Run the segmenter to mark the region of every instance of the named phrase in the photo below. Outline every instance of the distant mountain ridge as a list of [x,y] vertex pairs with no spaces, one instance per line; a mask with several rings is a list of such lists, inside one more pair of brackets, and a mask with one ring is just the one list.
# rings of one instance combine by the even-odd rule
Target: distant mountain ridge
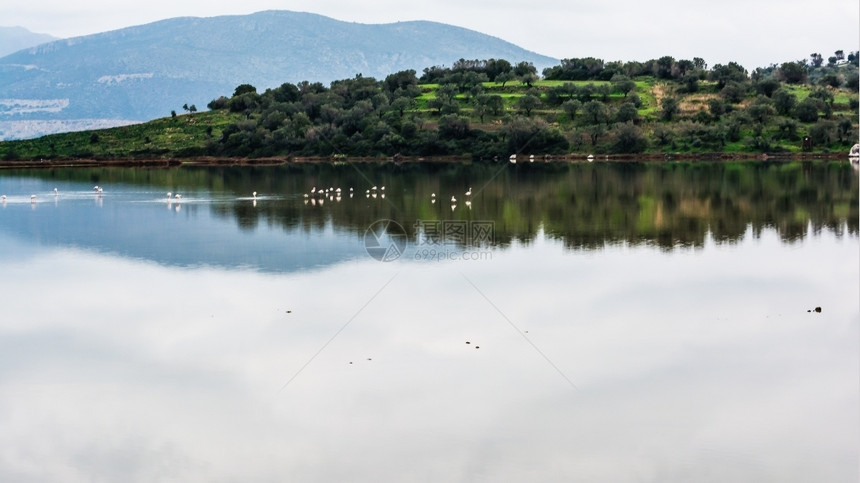
[[57,40],[58,38],[47,34],[37,33],[31,31],[23,27],[17,26],[0,26],[0,57],[28,48],[41,44]]
[[558,60],[525,50],[498,38],[459,27],[427,21],[413,21],[374,25],[345,22],[314,14],[285,11],[266,11],[249,15],[202,18],[180,17],[103,33],[50,42],[0,58],[0,139],[17,137],[9,131],[8,121],[88,119],[92,120],[141,121],[165,116],[187,103],[202,109],[209,101],[221,95],[230,95],[238,84],[249,83],[261,90],[287,82],[316,81],[326,83],[359,75],[381,79],[397,71],[452,64],[459,59],[501,59],[532,62],[539,70],[557,64]]

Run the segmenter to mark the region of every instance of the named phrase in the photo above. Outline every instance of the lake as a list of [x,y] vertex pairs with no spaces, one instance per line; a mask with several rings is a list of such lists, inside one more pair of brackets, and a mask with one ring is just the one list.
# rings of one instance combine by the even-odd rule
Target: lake
[[290,166],[73,169],[0,171],[0,368],[0,481],[542,481],[673,482],[706,481],[857,482],[860,439],[860,238],[857,172],[846,162],[738,163],[594,163],[561,164],[331,164]]

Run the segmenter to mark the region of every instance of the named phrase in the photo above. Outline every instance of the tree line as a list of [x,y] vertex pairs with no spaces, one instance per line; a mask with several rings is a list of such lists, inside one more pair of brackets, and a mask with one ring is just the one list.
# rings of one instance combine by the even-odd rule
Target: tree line
[[241,119],[226,128],[203,148],[207,154],[231,156],[397,156],[470,155],[476,158],[502,158],[514,153],[552,155],[586,151],[597,153],[687,152],[756,152],[845,150],[857,140],[858,53],[837,53],[826,64],[813,54],[808,61],[785,62],[749,72],[734,61],[709,67],[703,59],[679,60],[667,56],[645,62],[607,62],[594,58],[566,59],[538,74],[534,66],[528,62],[512,63],[504,59],[459,60],[450,66],[426,67],[420,77],[414,69],[394,73],[381,80],[359,75],[326,85],[316,82],[287,83],[260,93],[250,84],[239,85],[231,96],[214,99],[207,107],[242,114]]

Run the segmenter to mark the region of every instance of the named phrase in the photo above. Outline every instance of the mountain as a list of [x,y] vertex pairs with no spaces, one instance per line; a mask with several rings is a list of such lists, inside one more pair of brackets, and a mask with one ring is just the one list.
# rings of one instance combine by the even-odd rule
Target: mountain
[[[262,90],[287,82],[318,81],[325,84],[359,74],[380,79],[399,70],[414,69],[420,74],[424,67],[450,65],[459,59],[505,59],[511,62],[530,61],[540,70],[559,61],[523,49],[501,39],[463,28],[427,21],[415,21],[373,25],[345,22],[314,14],[285,11],[265,11],[249,15],[203,18],[189,17],[175,18],[98,34],[50,42],[0,58],[0,139],[16,138],[23,120],[30,125],[30,135],[37,134],[33,121],[51,127],[50,121],[103,122],[125,123],[163,117],[187,103],[202,108],[219,95],[231,95],[236,85],[249,83]],[[17,129],[11,121],[20,121]]]
[[28,48],[52,41],[57,40],[57,38],[47,34],[35,33],[19,26],[9,27],[0,26],[0,57]]

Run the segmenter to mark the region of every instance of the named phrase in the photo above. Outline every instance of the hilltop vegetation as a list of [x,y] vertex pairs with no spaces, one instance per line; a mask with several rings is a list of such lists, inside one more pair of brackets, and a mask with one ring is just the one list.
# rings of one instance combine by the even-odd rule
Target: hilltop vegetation
[[393,73],[381,80],[360,76],[333,82],[327,87],[320,83],[287,83],[260,93],[250,84],[239,85],[232,94],[209,102],[210,112],[195,113],[196,106],[183,106],[189,114],[160,119],[147,124],[85,133],[74,133],[0,144],[0,156],[6,159],[81,157],[186,157],[363,156],[367,157],[465,155],[478,159],[505,158],[510,154],[563,155],[572,153],[619,154],[646,153],[751,153],[846,152],[858,139],[858,53],[850,53],[846,60],[835,55],[825,65],[820,55],[809,62],[788,62],[749,72],[736,63],[708,67],[702,59],[681,60],[665,57],[647,62],[607,63],[597,58],[568,59],[539,73],[528,61],[513,65],[505,60],[459,60],[450,67],[426,67],[420,77],[413,69]]

